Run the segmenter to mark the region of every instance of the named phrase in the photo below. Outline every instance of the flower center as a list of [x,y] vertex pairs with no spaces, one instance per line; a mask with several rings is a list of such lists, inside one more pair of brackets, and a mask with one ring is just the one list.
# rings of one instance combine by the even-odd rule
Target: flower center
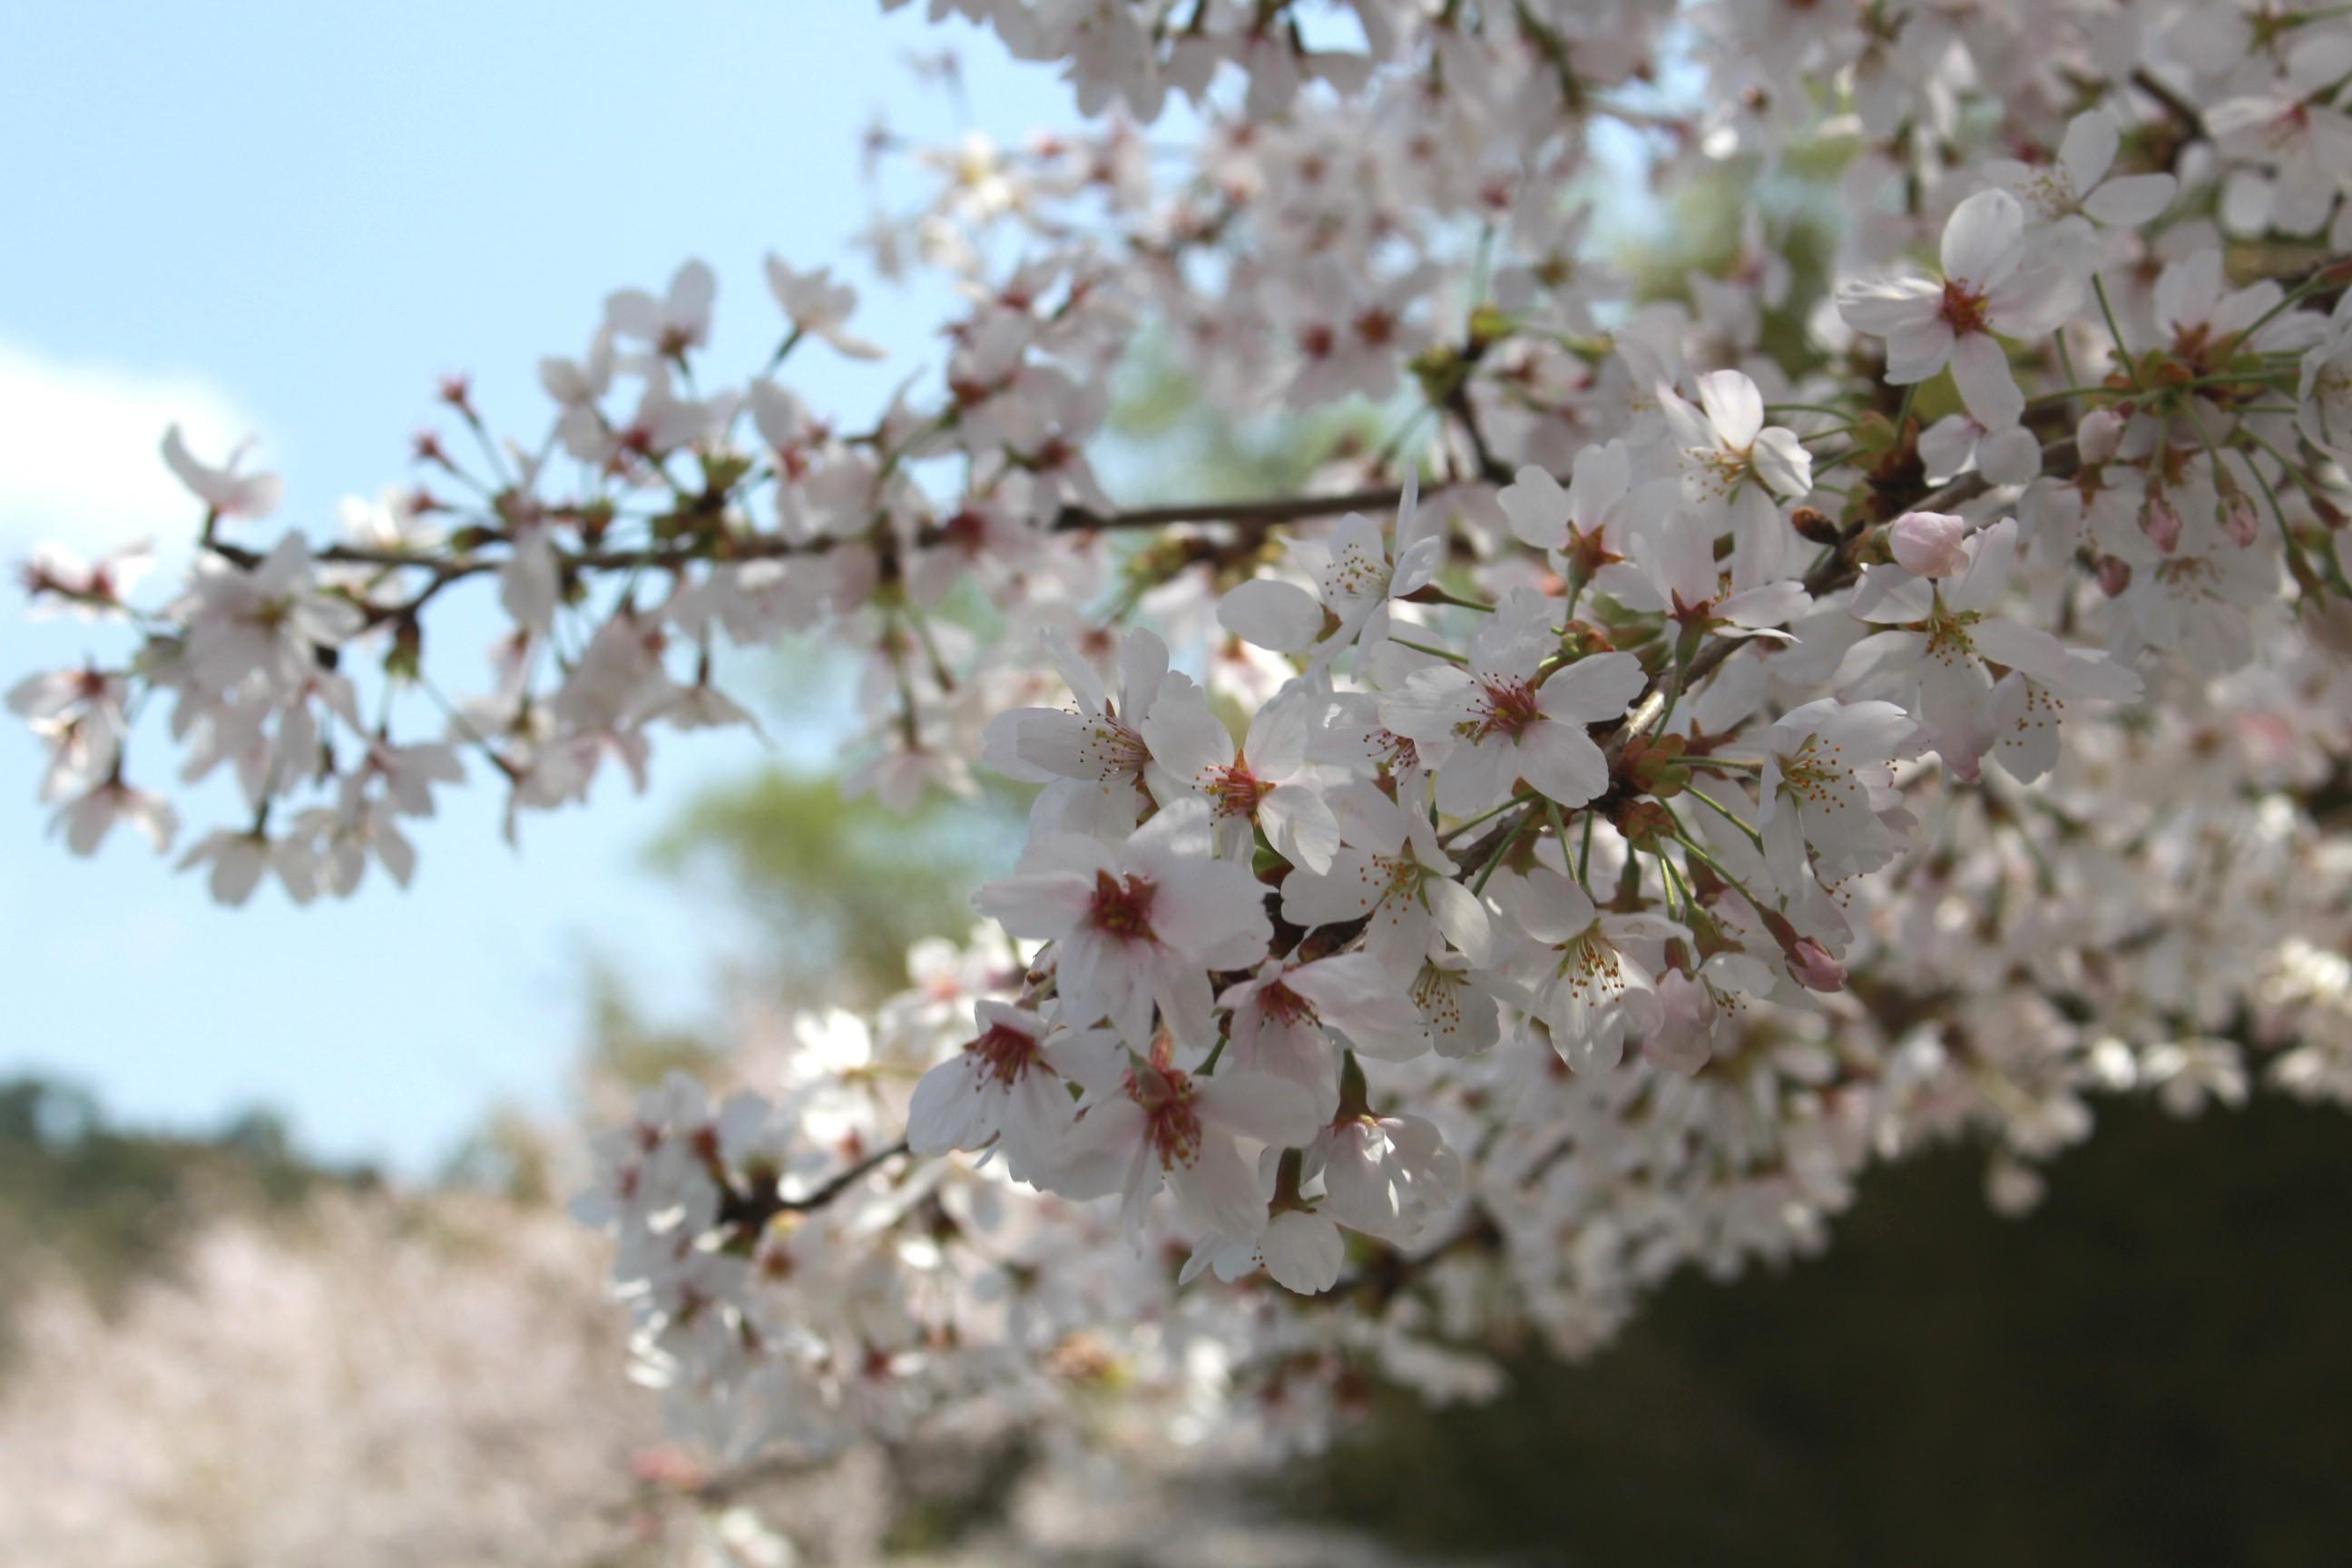
[[1319,1022],[1319,1016],[1312,1003],[1277,981],[1261,991],[1258,1000],[1264,1017],[1286,1026],[1313,1026]]
[[1272,792],[1274,785],[1257,778],[1249,769],[1244,758],[1237,756],[1234,763],[1208,770],[1207,792],[1213,803],[1212,813],[1215,817],[1253,817],[1265,797]]
[[1825,753],[1820,750],[1820,737],[1809,736],[1795,754],[1783,759],[1781,770],[1782,787],[1803,801],[1817,805],[1828,804],[1833,809],[1842,803],[1835,798],[1850,772],[1842,762],[1842,747],[1832,742]]
[[1989,300],[1986,295],[1958,279],[1946,281],[1939,314],[1957,336],[1989,331]]
[[1152,934],[1149,920],[1155,887],[1139,877],[1118,878],[1107,871],[1098,871],[1088,913],[1088,924],[1110,936],[1122,941],[1149,940]]
[[1456,735],[1475,742],[1499,733],[1515,740],[1542,715],[1531,686],[1524,680],[1482,680],[1480,696],[1475,700],[1473,716],[1454,727]]
[[1561,950],[1559,972],[1580,1001],[1595,1006],[1622,995],[1627,988],[1622,958],[1616,947],[1595,925],[1570,941]]
[[1460,975],[1431,964],[1425,964],[1411,989],[1411,999],[1433,1027],[1444,1032],[1451,1032],[1458,1028],[1461,1019],[1460,989],[1462,982]]
[[1037,1041],[1031,1034],[1002,1024],[994,1024],[964,1048],[979,1057],[984,1065],[984,1075],[1010,1087],[1036,1062]]
[[1353,543],[1338,551],[1325,573],[1322,585],[1326,600],[1353,601],[1384,592],[1389,580],[1389,566],[1385,557],[1366,552]]
[[1139,775],[1149,756],[1149,747],[1139,733],[1115,718],[1106,714],[1092,717],[1078,750],[1081,764],[1094,770],[1103,783]]
[[1163,1171],[1179,1164],[1190,1166],[1197,1157],[1202,1142],[1202,1129],[1189,1076],[1174,1068],[1155,1068],[1140,1075],[1130,1069],[1126,1079],[1128,1092],[1144,1110],[1147,1144],[1158,1154]]
[[1966,624],[1978,618],[1972,615],[1962,616],[1938,615],[1927,626],[1927,657],[1948,668],[1973,661],[1975,655],[1972,640],[1966,630]]

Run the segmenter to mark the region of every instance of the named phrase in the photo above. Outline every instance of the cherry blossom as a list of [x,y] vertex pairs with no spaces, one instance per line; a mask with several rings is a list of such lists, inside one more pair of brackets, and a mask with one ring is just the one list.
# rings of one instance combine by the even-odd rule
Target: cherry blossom
[[[407,481],[307,527],[263,529],[277,481],[165,451],[189,489],[185,584],[140,584],[141,555],[37,552],[20,574],[34,609],[79,616],[93,651],[5,678],[63,852],[89,852],[127,821],[226,902],[352,897],[427,876],[463,829],[449,790],[502,790],[508,826],[658,777],[677,732],[760,730],[731,652],[824,646],[853,672],[845,785],[905,811],[994,778],[1036,791],[1013,869],[978,890],[982,934],[918,951],[902,994],[747,1019],[732,1099],[682,1079],[606,1115],[579,1217],[610,1231],[635,1364],[682,1437],[738,1457],[906,1435],[992,1398],[1022,1419],[1237,1455],[1319,1444],[1368,1377],[1449,1399],[1496,1386],[1503,1352],[1589,1353],[1683,1268],[1722,1278],[1819,1250],[1871,1166],[1931,1142],[1980,1148],[1992,1202],[2024,1206],[2108,1097],[2144,1094],[2184,1113],[2273,1091],[2352,1106],[2352,899],[2338,797],[2347,752],[2352,314],[2342,84],[2352,16],[2170,5],[1442,5],[959,0],[933,5],[1064,75],[1087,122],[1030,140],[976,127],[877,135],[862,253],[941,305],[938,353],[866,409],[831,407],[801,375],[811,338],[861,358],[845,273],[770,259],[749,360],[731,359],[714,266],[615,293],[534,366],[544,424],[494,430],[464,376],[434,389]],[[1284,482],[1206,483],[1194,451],[1113,415],[1146,360]],[[1598,202],[1629,139],[1668,219],[1638,289]],[[1717,246],[1677,221],[1704,199]]]
[[1260,888],[1244,866],[1208,858],[1210,819],[1206,804],[1187,798],[1164,808],[1115,852],[1093,837],[1069,833],[1045,834],[1033,840],[1016,874],[985,886],[974,899],[980,910],[1018,936],[1055,941],[1062,1001],[1074,1020],[1087,1025],[1107,1017],[1128,1044],[1140,1050],[1151,1044],[1153,1006],[1162,1009],[1170,1026],[1186,1042],[1204,1042],[1212,1031],[1210,971],[1249,965],[1262,955],[1271,937]]
[[1911,278],[1850,284],[1838,294],[1839,308],[1849,326],[1886,340],[1887,380],[1896,385],[1923,382],[1948,365],[1969,411],[1988,428],[2000,431],[2017,423],[2026,405],[1997,336],[2037,338],[2072,312],[2077,290],[2056,265],[2027,266],[2022,208],[2015,197],[1997,188],[1970,196],[1954,210],[1942,236],[1942,281]]

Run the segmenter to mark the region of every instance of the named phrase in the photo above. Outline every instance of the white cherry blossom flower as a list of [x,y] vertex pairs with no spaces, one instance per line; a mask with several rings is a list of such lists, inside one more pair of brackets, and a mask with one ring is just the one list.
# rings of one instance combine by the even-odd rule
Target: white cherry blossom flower
[[1979,191],[1956,207],[1943,234],[1941,281],[1914,278],[1842,285],[1837,297],[1841,314],[1853,328],[1886,340],[1886,380],[1902,386],[1927,380],[1948,364],[1969,413],[1990,430],[2004,430],[2019,422],[2026,402],[1996,335],[2029,340],[2042,336],[2072,313],[2079,290],[2055,264],[2028,267],[2021,205],[2008,191]]
[[1239,1071],[1203,1077],[1189,1074],[1156,1059],[1136,1061],[1113,1088],[1087,1100],[1045,1184],[1065,1196],[1084,1199],[1120,1194],[1122,1219],[1129,1240],[1139,1240],[1146,1211],[1164,1183],[1189,1216],[1230,1238],[1255,1237],[1266,1224],[1266,1193],[1243,1144],[1281,1144],[1306,1140],[1316,1125],[1310,1098],[1299,1085]]
[[1226,727],[1203,704],[1181,700],[1156,703],[1140,726],[1152,757],[1148,771],[1160,782],[1156,793],[1194,792],[1208,800],[1221,857],[1247,862],[1256,830],[1286,861],[1317,871],[1328,870],[1340,838],[1338,820],[1311,780],[1307,761],[1311,704],[1306,693],[1294,692],[1264,704],[1253,718],[1244,742],[1237,750]]
[[1434,665],[1414,671],[1402,690],[1382,700],[1381,717],[1389,729],[1413,741],[1436,771],[1438,807],[1459,816],[1475,815],[1505,803],[1520,779],[1562,806],[1581,806],[1608,788],[1608,765],[1585,727],[1622,717],[1647,684],[1639,661],[1626,653],[1600,653],[1547,669],[1544,662],[1558,646],[1547,634],[1551,606],[1532,595],[1523,595],[1484,622],[1473,637],[1467,666]]
[[1312,1096],[1318,1118],[1327,1120],[1339,1109],[1339,1047],[1331,1030],[1365,1056],[1401,1060],[1422,1054],[1428,1045],[1420,1016],[1370,952],[1354,952],[1303,962],[1270,958],[1253,977],[1225,990],[1217,1004],[1229,1012],[1226,1058],[1241,1069],[1297,1082]]
[[950,1150],[998,1149],[1015,1179],[1035,1182],[1049,1168],[1073,1120],[1066,1074],[1056,1065],[1060,1047],[1045,1018],[1028,1009],[983,999],[977,1004],[979,1033],[956,1053],[929,1068],[916,1086],[908,1114],[908,1142],[916,1154],[933,1154]]
[[1327,873],[1295,868],[1282,883],[1283,919],[1308,929],[1367,919],[1365,947],[1383,966],[1412,965],[1423,960],[1440,933],[1475,964],[1485,963],[1492,940],[1486,910],[1455,879],[1458,869],[1440,846],[1425,815],[1401,808],[1371,785],[1349,785],[1332,792],[1332,803],[1341,820],[1343,843]]
[[177,424],[167,426],[162,443],[162,454],[167,465],[187,488],[206,504],[209,513],[223,518],[256,518],[267,516],[277,509],[284,492],[281,477],[268,473],[242,475],[235,471],[238,455],[233,454],[228,465],[216,468],[202,463],[188,452]]
[[647,344],[655,360],[677,361],[709,342],[717,283],[715,274],[707,264],[692,258],[677,268],[664,296],[657,297],[644,289],[628,289],[614,292],[605,302],[605,324],[614,336]]
[[1612,1069],[1622,1060],[1625,1041],[1644,1037],[1659,1026],[1664,1016],[1654,977],[1658,944],[1670,938],[1688,936],[1682,927],[1658,915],[1602,913],[1572,878],[1541,864],[1508,883],[1503,900],[1528,942],[1504,967],[1536,997],[1537,1010],[1561,1060],[1577,1073]]
[[765,262],[769,285],[796,332],[817,337],[848,357],[870,360],[886,356],[881,346],[848,331],[845,326],[856,305],[856,292],[849,284],[834,282],[829,268],[821,268],[806,272],[797,271],[771,253]]
[[1083,1026],[1108,1017],[1124,1040],[1139,1050],[1151,1043],[1154,1004],[1180,1042],[1205,1045],[1212,1033],[1210,971],[1243,968],[1262,958],[1271,936],[1261,887],[1245,865],[1212,858],[1208,806],[1190,797],[1169,805],[1117,849],[1083,836],[1057,832],[1034,837],[1016,873],[982,888],[974,905],[1016,936],[1052,941],[1064,1018]]

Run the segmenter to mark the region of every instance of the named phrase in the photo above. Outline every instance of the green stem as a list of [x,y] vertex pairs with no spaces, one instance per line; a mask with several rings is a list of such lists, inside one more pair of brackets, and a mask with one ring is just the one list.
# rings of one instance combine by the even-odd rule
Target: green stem
[[1689,795],[1738,828],[1760,850],[1764,847],[1760,832],[1706,794],[1694,786],[1685,784],[1684,792]]
[[1533,813],[1523,813],[1512,826],[1482,869],[1472,887],[1474,896],[1482,895],[1486,887],[1507,856],[1525,831],[1532,816]]
[[2137,371],[2131,360],[2121,331],[2104,286],[2104,280],[2095,271],[2091,279],[2098,303],[2113,341],[2117,363],[2136,389],[2139,384]]
[[1444,649],[1392,636],[1390,640],[1408,648],[1462,666],[1467,666],[1466,657]]

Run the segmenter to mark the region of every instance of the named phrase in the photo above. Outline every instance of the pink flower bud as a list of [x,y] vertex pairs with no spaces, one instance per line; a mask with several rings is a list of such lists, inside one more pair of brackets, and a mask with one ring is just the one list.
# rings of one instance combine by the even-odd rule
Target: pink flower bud
[[2151,493],[2142,512],[2140,522],[2143,532],[2162,552],[2168,554],[2177,550],[2184,527],[2184,521],[2180,514],[2161,493]]
[[1939,578],[1955,574],[1967,567],[1968,556],[1961,545],[1967,531],[1964,520],[1957,515],[1918,511],[1903,513],[1890,527],[1889,542],[1895,563],[1920,577]]
[[2120,596],[2130,585],[2133,574],[2130,563],[2117,556],[2107,555],[2098,558],[2095,568],[2095,579],[2102,593],[2111,598]]
[[2125,426],[2124,419],[2112,409],[2096,409],[2084,416],[2079,423],[2076,438],[2079,459],[2084,464],[2100,464],[2111,459],[2118,449]]
[[1820,992],[1835,992],[1844,988],[1845,980],[1843,965],[1818,942],[1811,937],[1799,937],[1785,949],[1790,974],[1802,986]]
[[2224,497],[2218,510],[2219,521],[2224,532],[2238,548],[2251,547],[2258,535],[2259,521],[2251,501],[2242,493]]

